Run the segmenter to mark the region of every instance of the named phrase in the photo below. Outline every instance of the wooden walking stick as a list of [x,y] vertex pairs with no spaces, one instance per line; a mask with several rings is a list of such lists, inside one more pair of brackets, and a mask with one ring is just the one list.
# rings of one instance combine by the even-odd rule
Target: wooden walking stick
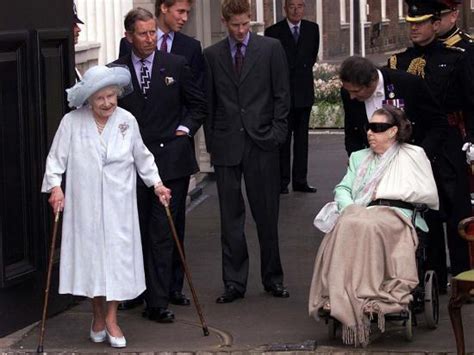
[[60,213],[60,209],[59,207],[55,215],[54,222],[49,258],[47,277],[45,292],[44,297],[44,301],[42,317],[40,332],[39,343],[37,349],[37,353],[43,353],[43,345],[46,319],[48,303],[51,278],[52,269],[54,253],[56,241],[57,232],[59,223]]
[[170,210],[168,205],[165,205],[165,208],[171,230],[174,239],[178,250],[183,268],[191,291],[194,302],[203,330],[204,336],[209,336],[209,331],[204,318],[195,290],[193,286],[190,273],[186,263],[183,250],[180,242],[178,238],[176,230]]

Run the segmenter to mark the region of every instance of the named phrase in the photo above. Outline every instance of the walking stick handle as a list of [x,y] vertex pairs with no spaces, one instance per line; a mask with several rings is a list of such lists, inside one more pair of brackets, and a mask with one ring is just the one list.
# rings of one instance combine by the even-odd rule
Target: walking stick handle
[[202,327],[204,336],[209,336],[209,331],[204,318],[199,301],[192,282],[190,273],[186,263],[184,253],[182,248],[181,243],[177,235],[176,229],[174,223],[169,206],[170,205],[164,205],[165,209],[168,219],[173,238],[174,238],[180,257],[181,261],[185,274],[187,280],[192,294],[193,299]]

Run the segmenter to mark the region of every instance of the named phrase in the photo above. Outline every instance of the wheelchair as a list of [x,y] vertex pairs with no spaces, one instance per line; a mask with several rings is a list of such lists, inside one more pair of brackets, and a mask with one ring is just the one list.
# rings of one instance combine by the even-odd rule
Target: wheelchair
[[[410,303],[407,311],[403,311],[396,313],[390,313],[385,315],[386,322],[401,322],[404,329],[404,336],[406,341],[412,341],[413,337],[413,327],[418,326],[418,317],[423,315],[424,321],[424,325],[429,329],[436,329],[439,322],[439,290],[437,276],[434,270],[426,270],[427,258],[427,248],[428,238],[427,234],[416,227],[416,231],[419,241],[416,252],[417,274],[418,272],[419,283],[412,292],[413,299]],[[324,320],[328,328],[328,338],[335,341],[338,332],[341,327],[341,323],[336,319],[330,316],[330,311],[326,311],[321,308],[318,313],[319,317]],[[414,210],[412,219],[412,223],[415,227],[415,219],[418,214],[421,214],[427,210],[427,206],[423,204],[413,204]],[[371,319],[372,324],[377,322],[377,316],[375,313]]]

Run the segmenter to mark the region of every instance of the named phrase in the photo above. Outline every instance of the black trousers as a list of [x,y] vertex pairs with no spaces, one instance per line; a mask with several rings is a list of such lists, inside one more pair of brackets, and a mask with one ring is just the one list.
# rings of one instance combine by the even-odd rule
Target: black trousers
[[443,147],[441,154],[433,164],[433,172],[437,183],[440,200],[440,212],[430,210],[425,217],[429,227],[428,250],[428,267],[433,269],[437,272],[442,288],[447,282],[447,273],[445,239],[442,223],[446,221],[446,234],[451,264],[451,274],[456,275],[469,269],[469,252],[467,242],[458,235],[457,226],[460,220],[471,215],[470,193],[467,166],[465,162],[465,155],[461,149],[463,141],[457,129],[450,126],[447,139]]
[[[168,307],[170,292],[181,291],[183,284],[183,272],[177,249],[171,231],[165,209],[155,195],[153,189],[140,184],[137,189],[138,207],[143,250],[146,284],[145,298],[148,308]],[[190,176],[179,179],[164,181],[164,185],[171,189],[170,209],[180,241],[182,246],[184,240],[186,199],[188,191]]]
[[246,289],[249,265],[248,251],[244,229],[245,223],[245,205],[242,193],[242,175],[244,178],[246,190],[251,212],[256,223],[260,248],[261,276],[263,285],[267,286],[283,282],[283,272],[280,259],[278,235],[279,191],[280,187],[279,170],[279,154],[278,150],[268,152],[262,150],[247,138],[243,156],[240,164],[235,166],[215,166],[215,171],[220,207],[223,281],[226,286],[232,285],[244,295]]
[[[280,163],[281,185],[282,188],[286,188],[290,182],[290,175],[292,180],[293,184],[307,184],[308,156],[308,130],[311,107],[307,107],[303,108],[291,108],[288,118],[288,133],[286,141],[280,148]],[[291,170],[291,143],[293,137],[293,165]]]

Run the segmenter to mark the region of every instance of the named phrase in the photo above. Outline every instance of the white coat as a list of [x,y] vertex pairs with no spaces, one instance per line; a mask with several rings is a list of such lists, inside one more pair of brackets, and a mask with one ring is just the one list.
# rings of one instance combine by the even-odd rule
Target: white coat
[[136,120],[127,110],[117,108],[108,121],[101,135],[99,134],[90,108],[83,107],[65,115],[61,122],[48,155],[42,188],[42,192],[49,192],[52,188],[61,184],[63,174],[66,173],[66,186],[61,249],[59,293],[85,296],[90,298],[98,296],[105,296],[107,301],[133,299],[145,290],[145,282],[142,251],[136,199],[136,173],[138,173],[147,186],[152,186],[161,180],[153,156],[143,143]]

